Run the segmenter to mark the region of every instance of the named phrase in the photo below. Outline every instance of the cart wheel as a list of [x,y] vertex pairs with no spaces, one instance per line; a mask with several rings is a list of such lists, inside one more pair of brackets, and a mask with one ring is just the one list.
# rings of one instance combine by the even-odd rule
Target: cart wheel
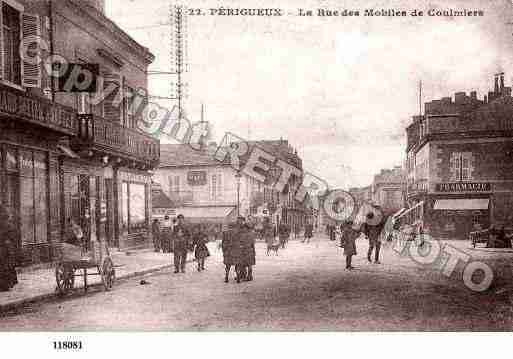
[[56,277],[57,289],[59,293],[63,295],[68,293],[69,291],[73,289],[74,285],[74,268],[66,266],[61,263],[56,266]]
[[103,262],[101,273],[102,280],[105,290],[107,291],[111,289],[114,283],[115,277],[115,273],[114,266],[112,261],[108,256]]

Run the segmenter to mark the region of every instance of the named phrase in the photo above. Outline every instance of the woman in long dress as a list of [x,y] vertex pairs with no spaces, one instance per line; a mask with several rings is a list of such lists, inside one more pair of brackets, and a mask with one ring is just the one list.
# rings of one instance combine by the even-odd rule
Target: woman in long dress
[[17,279],[16,266],[16,230],[8,211],[2,206],[0,206],[0,291],[8,291],[18,283]]

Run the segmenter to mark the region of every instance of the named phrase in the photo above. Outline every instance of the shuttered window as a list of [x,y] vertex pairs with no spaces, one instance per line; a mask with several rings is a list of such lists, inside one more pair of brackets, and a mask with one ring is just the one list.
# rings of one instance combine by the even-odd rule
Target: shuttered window
[[[0,23],[0,78],[9,83],[26,87],[41,87],[42,78],[41,63],[35,60],[40,56],[40,49],[36,40],[40,38],[41,34],[41,25],[39,16],[30,14],[23,12],[23,6],[13,1],[8,2],[0,1],[1,10]],[[23,47],[27,51],[20,51],[20,44],[27,45]]]
[[15,9],[5,3],[2,3],[2,21],[3,25],[2,29],[3,43],[3,79],[14,84],[21,85],[21,64],[19,51],[20,41],[20,13]]
[[25,87],[41,87],[41,64],[33,61],[33,59],[39,56],[37,43],[33,41],[35,37],[39,38],[41,36],[40,19],[38,15],[24,13],[22,14],[23,36],[23,41],[27,43],[28,49],[27,53],[31,61],[22,61],[22,85]]
[[103,114],[105,118],[113,121],[122,123],[123,106],[122,85],[122,79],[119,74],[111,73],[105,73],[103,77],[103,89],[105,97],[103,101]]

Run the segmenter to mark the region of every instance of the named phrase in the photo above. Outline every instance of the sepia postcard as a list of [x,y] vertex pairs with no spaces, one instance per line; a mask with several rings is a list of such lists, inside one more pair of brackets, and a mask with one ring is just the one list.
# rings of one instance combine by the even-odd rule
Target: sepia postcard
[[86,333],[113,332],[134,345],[129,333],[268,332],[370,332],[363,345],[379,332],[511,332],[513,324],[513,1],[509,0],[222,0],[0,0],[0,327],[2,347],[13,334],[49,333],[44,344],[51,353],[87,351]]

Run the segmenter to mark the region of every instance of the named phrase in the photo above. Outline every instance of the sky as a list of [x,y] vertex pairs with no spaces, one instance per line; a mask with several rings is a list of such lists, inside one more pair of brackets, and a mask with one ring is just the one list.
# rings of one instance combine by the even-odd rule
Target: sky
[[[213,129],[213,140],[220,141],[226,130],[249,140],[286,138],[303,159],[304,169],[325,179],[331,187],[367,186],[381,169],[403,164],[406,144],[405,128],[419,111],[419,81],[422,81],[422,103],[445,96],[453,96],[455,92],[476,90],[480,98],[493,86],[493,73],[505,71],[506,87],[513,83],[513,24],[511,0],[380,1],[360,0],[325,1],[321,0],[255,0],[233,1],[191,0],[186,2],[189,8],[200,8],[208,14],[210,8],[281,8],[287,15],[280,17],[221,16],[188,16],[188,72],[184,75],[188,85],[188,97],[185,102],[186,115],[194,122],[200,120],[201,104],[205,105],[205,118]],[[106,14],[157,57],[149,71],[173,71],[170,14],[170,0],[107,0]],[[363,9],[380,9],[426,10],[433,9],[473,9],[485,11],[483,17],[363,17]],[[359,10],[360,17],[298,17],[299,8],[316,10],[317,8]],[[171,96],[174,75],[150,75],[149,80],[149,93],[158,96]],[[161,105],[172,107],[173,101],[161,101]]]

